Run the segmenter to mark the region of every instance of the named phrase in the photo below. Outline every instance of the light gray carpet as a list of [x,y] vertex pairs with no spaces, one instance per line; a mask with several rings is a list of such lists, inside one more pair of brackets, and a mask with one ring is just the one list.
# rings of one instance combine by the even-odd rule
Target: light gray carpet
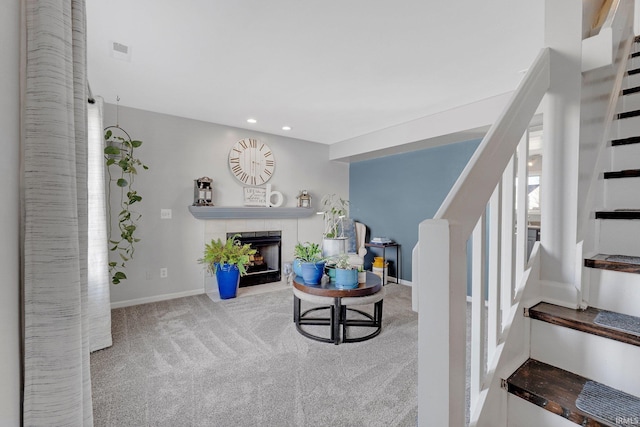
[[336,345],[309,340],[298,333],[292,320],[292,292],[287,290],[217,302],[202,295],[112,310],[114,346],[91,354],[91,365],[95,426],[415,426],[417,417],[417,314],[411,310],[411,288],[390,283],[384,302],[382,333],[369,341]]

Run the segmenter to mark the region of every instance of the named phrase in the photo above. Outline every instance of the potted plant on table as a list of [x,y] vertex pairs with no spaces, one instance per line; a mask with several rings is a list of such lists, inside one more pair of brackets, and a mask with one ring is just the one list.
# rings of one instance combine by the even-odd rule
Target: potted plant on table
[[235,235],[223,242],[219,239],[211,241],[209,244],[205,244],[204,257],[198,260],[211,274],[215,274],[221,299],[227,299],[236,297],[240,277],[247,273],[246,268],[250,261],[250,256],[255,254],[256,250],[251,248],[249,244],[241,244],[237,237],[240,235]]
[[348,256],[344,255],[339,257],[335,265],[336,270],[335,279],[335,284],[337,288],[346,289],[353,289],[358,287],[358,270],[350,264]]
[[346,247],[347,237],[344,236],[344,229],[343,224],[348,215],[348,209],[349,201],[335,194],[327,194],[321,199],[323,217],[325,225],[323,236],[323,255],[326,257],[339,255],[347,252]]
[[296,262],[299,262],[300,272],[306,284],[318,284],[320,281],[324,272],[325,260],[322,255],[322,250],[319,245],[315,243],[305,242],[304,244],[298,243],[296,244],[294,252],[294,271],[296,268]]

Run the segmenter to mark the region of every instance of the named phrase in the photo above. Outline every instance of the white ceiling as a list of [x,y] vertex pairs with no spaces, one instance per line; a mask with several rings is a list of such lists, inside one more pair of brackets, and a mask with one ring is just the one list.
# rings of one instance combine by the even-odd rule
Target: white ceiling
[[[543,44],[543,2],[526,0],[460,0],[456,1],[406,0],[87,0],[89,80],[94,94],[103,96],[108,103],[116,103],[116,96],[120,96],[120,105],[329,144],[372,132],[461,105],[513,90]],[[131,61],[114,58],[111,51],[113,41],[130,47]],[[245,121],[250,117],[258,119],[253,126]],[[280,130],[283,125],[292,126],[290,131]]]

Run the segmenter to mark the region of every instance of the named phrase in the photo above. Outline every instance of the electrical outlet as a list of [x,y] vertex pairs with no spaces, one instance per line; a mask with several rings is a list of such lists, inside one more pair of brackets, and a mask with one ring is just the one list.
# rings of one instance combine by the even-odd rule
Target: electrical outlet
[[167,278],[168,276],[168,269],[165,267],[160,269],[160,278]]
[[171,219],[172,217],[172,210],[170,209],[161,209],[161,219]]

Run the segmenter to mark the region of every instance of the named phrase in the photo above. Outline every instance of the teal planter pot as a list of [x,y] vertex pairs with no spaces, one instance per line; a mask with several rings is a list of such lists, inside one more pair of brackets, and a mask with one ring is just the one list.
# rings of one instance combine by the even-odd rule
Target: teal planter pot
[[335,284],[336,288],[345,289],[354,289],[358,287],[358,271],[354,270],[336,269]]
[[216,271],[216,277],[218,284],[219,293],[221,299],[228,299],[236,297],[239,284],[240,274],[238,266],[234,264],[232,265],[226,263],[222,264],[217,264]]
[[319,284],[324,272],[325,263],[323,260],[322,262],[312,263],[305,262],[301,263],[302,276],[306,284]]
[[336,268],[334,267],[326,267],[326,272],[330,279],[330,282],[333,283],[335,282],[336,276]]

